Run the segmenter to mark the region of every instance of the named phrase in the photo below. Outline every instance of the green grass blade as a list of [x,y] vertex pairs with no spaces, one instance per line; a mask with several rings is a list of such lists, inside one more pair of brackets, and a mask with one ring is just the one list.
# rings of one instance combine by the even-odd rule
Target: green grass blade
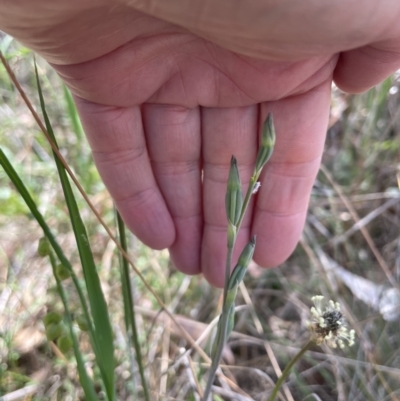
[[0,163],[30,210],[35,219],[41,227],[45,235],[48,239],[54,251],[62,264],[70,271],[72,279],[78,293],[84,314],[89,323],[89,332],[93,331],[86,301],[83,292],[76,275],[72,268],[72,266],[64,254],[62,250],[38,209],[33,199],[27,189],[7,158],[2,149],[0,149]]
[[[104,386],[107,396],[110,401],[115,400],[114,365],[114,350],[112,329],[104,296],[87,236],[86,229],[80,216],[79,210],[67,175],[63,166],[54,153],[55,160],[68,209],[70,214],[70,218],[77,244],[81,262],[90,305],[91,314],[93,319],[94,327],[94,342],[93,347],[101,374]],[[35,66],[35,71],[41,107],[47,130],[52,140],[57,144],[46,110],[36,65]]]
[[[135,348],[136,358],[141,378],[144,395],[146,401],[150,401],[149,392],[144,372],[143,361],[139,342],[134,309],[134,300],[130,283],[129,266],[126,259],[120,255],[121,274],[121,278],[123,294],[124,309],[126,330],[129,336],[130,332],[132,336],[132,342]],[[120,243],[125,252],[127,252],[127,244],[125,230],[125,226],[119,213],[117,211],[117,220],[119,233]]]
[[74,131],[77,136],[78,141],[82,140],[84,137],[84,133],[78,113],[71,94],[67,87],[65,85],[63,86],[64,92],[64,96],[66,103],[68,115],[70,119],[73,131]]
[[[81,288],[69,262],[60,247],[51,231],[45,222],[44,218],[40,213],[34,201],[17,173],[14,169],[1,148],[0,149],[0,163],[14,185],[24,200],[36,220],[43,230],[44,233],[48,239],[54,251],[62,264],[71,272],[71,276],[76,287],[80,298],[83,303],[82,307],[84,311],[86,305]],[[91,380],[88,376],[84,366],[81,353],[74,333],[70,333],[73,340],[74,353],[76,358],[80,382],[84,390],[86,399],[97,401],[98,399],[94,391],[93,385]],[[69,319],[69,315],[65,295],[62,289],[60,291],[58,280],[55,274],[57,282],[57,286]]]
[[85,368],[83,358],[80,350],[78,341],[75,333],[73,329],[73,324],[71,319],[71,315],[68,306],[68,300],[62,285],[56,274],[56,261],[54,256],[52,252],[50,252],[50,260],[53,271],[53,274],[56,281],[57,287],[58,292],[61,298],[65,311],[66,319],[73,345],[74,354],[77,362],[77,366],[79,377],[80,383],[82,386],[85,395],[85,399],[89,401],[98,401],[97,395],[94,389],[94,385]]

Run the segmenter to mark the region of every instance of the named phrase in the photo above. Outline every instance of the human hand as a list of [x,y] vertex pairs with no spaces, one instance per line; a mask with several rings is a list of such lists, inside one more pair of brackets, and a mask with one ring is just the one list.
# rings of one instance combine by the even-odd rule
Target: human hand
[[[268,112],[273,112],[277,134],[275,152],[262,177],[261,187],[238,239],[238,252],[253,234],[257,234],[255,261],[264,266],[274,266],[285,260],[295,247],[303,226],[310,192],[319,167],[328,119],[332,77],[344,90],[361,91],[377,83],[400,66],[400,30],[394,22],[400,13],[400,4],[374,6],[372,1],[352,1],[353,8],[361,5],[361,17],[352,20],[350,3],[326,6],[324,11],[310,2],[297,6],[297,1],[246,3],[232,10],[224,0],[217,3],[192,2],[189,10],[178,0],[167,2],[133,2],[129,5],[108,1],[72,0],[68,2],[36,1],[33,6],[26,0],[0,0],[0,27],[43,55],[54,67],[73,92],[100,173],[126,223],[141,240],[153,248],[169,248],[174,264],[189,275],[202,272],[213,285],[222,286],[226,246],[226,223],[224,200],[231,154],[237,157],[244,186],[248,182],[256,156],[259,128]],[[373,18],[366,18],[374,10]]]

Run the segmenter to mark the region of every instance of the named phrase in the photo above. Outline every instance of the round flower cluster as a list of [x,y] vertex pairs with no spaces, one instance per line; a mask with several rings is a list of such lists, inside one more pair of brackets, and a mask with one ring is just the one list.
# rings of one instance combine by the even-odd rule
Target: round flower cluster
[[354,330],[348,330],[345,326],[343,316],[340,310],[340,304],[331,300],[329,301],[328,305],[325,306],[323,301],[324,297],[319,295],[311,298],[314,304],[310,311],[312,316],[312,320],[307,322],[307,325],[312,334],[314,340],[318,345],[325,343],[330,347],[335,348],[339,345],[340,349],[345,347],[345,341],[347,341],[348,346],[352,346],[354,344],[355,334]]

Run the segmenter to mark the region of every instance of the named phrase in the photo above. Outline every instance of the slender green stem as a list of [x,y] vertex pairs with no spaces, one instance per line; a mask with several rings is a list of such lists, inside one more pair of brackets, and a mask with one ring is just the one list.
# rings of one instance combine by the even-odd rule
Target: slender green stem
[[281,375],[277,381],[273,390],[268,400],[269,401],[274,401],[278,393],[281,386],[284,382],[289,374],[292,368],[297,362],[311,346],[315,342],[312,340],[308,341],[304,346],[298,353],[289,363],[285,368]]
[[56,281],[57,289],[62,301],[64,307],[65,313],[65,319],[67,322],[67,324],[72,341],[75,357],[77,362],[77,366],[80,382],[84,391],[86,399],[89,401],[96,401],[98,398],[96,394],[94,389],[94,385],[92,380],[87,373],[79,346],[78,340],[74,331],[70,313],[68,305],[68,300],[66,294],[64,290],[61,282],[57,276],[56,271],[56,260],[54,255],[51,250],[49,256],[53,272],[54,277]]
[[[150,401],[149,393],[144,371],[142,356],[139,341],[134,308],[134,299],[130,283],[129,266],[127,260],[121,256],[121,277],[123,289],[125,309],[125,321],[127,334],[132,333],[132,340],[135,350],[138,367],[141,378],[144,395],[146,401]],[[125,232],[125,226],[119,213],[117,211],[117,219],[121,246],[127,253],[127,244]]]
[[231,244],[228,244],[228,250],[226,263],[225,276],[223,299],[223,305],[222,312],[220,318],[220,323],[218,326],[217,341],[217,345],[216,352],[212,361],[209,374],[207,383],[204,392],[203,397],[203,401],[208,401],[211,390],[220,361],[226,340],[226,332],[228,320],[228,311],[224,307],[227,294],[232,260],[234,245],[236,239],[236,235]]
[[233,252],[234,247],[236,240],[236,234],[231,244],[228,243],[227,257],[226,261],[225,272],[224,286],[223,295],[223,305],[225,305],[226,298],[228,290],[229,280],[231,272],[231,268]]
[[243,203],[242,211],[240,215],[239,220],[237,225],[239,230],[240,227],[246,211],[250,201],[255,183],[258,181],[261,171],[257,172],[258,171],[253,171],[252,177],[251,177],[248,189],[244,200]]
[[212,361],[206,387],[204,391],[203,397],[203,401],[208,401],[211,392],[211,388],[218,369],[224,345],[226,341],[226,331],[222,328],[227,326],[227,313],[222,313],[220,318],[221,320],[221,331],[219,337],[217,333],[218,339],[217,350],[215,355]]
[[231,272],[232,259],[234,246],[236,241],[237,235],[240,229],[241,224],[251,198],[254,186],[258,179],[261,172],[254,171],[250,181],[242,207],[241,213],[238,221],[232,241],[228,240],[228,248],[225,272],[222,312],[220,318],[220,323],[218,327],[216,352],[213,358],[206,386],[203,397],[203,401],[208,401],[211,390],[220,361],[224,346],[227,340],[227,334],[228,317],[229,310],[225,306]]

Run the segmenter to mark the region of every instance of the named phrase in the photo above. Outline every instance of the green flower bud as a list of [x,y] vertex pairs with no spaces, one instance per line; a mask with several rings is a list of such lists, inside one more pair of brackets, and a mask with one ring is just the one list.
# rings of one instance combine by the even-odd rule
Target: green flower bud
[[275,131],[272,114],[270,113],[265,121],[263,125],[261,140],[261,143],[256,160],[256,165],[255,169],[257,173],[260,173],[262,169],[267,162],[271,156],[274,148],[276,138]]
[[61,336],[64,332],[64,327],[62,323],[60,322],[58,323],[50,323],[50,324],[46,326],[46,335],[48,340],[51,341],[55,340],[56,338]]
[[86,332],[89,330],[89,326],[86,317],[82,315],[78,315],[75,320],[76,320],[76,324],[77,322],[79,329]]
[[68,335],[64,335],[60,337],[59,337],[57,341],[57,346],[62,353],[64,354],[68,352],[71,348],[73,344],[72,341],[71,337]]
[[243,203],[243,197],[241,187],[241,183],[238,170],[236,157],[232,156],[231,161],[226,195],[225,200],[226,212],[228,221],[235,227],[240,217],[241,212]]
[[57,278],[61,281],[68,279],[71,275],[69,270],[63,265],[62,264],[58,264],[56,267],[55,271]]
[[229,284],[229,288],[230,290],[239,285],[243,278],[249,264],[252,259],[254,253],[256,242],[256,236],[253,236],[250,241],[245,247],[242,252],[234,269],[230,277]]
[[256,236],[253,236],[249,242],[245,247],[242,252],[238,260],[237,266],[243,266],[248,267],[249,264],[252,259],[254,252],[256,244]]
[[54,323],[56,324],[61,322],[62,318],[62,315],[56,312],[50,312],[43,317],[43,322],[45,326],[46,327],[51,324]]
[[38,248],[37,252],[40,257],[44,257],[49,256],[50,252],[50,245],[47,238],[46,237],[42,237],[39,241]]

